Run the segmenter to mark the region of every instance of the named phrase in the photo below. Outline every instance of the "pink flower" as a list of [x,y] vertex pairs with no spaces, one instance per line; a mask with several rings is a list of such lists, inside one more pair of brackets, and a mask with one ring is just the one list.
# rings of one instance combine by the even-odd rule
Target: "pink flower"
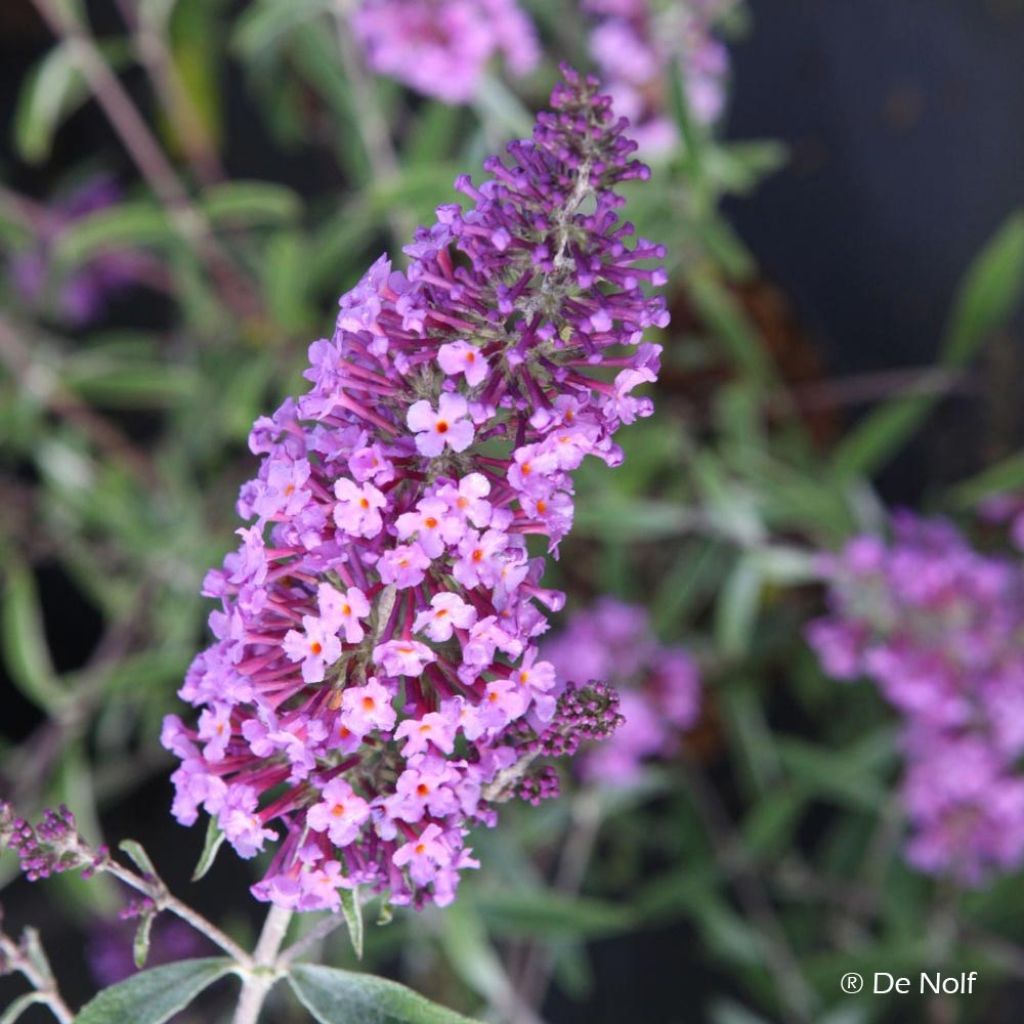
[[379,510],[386,507],[386,498],[373,484],[366,483],[359,485],[347,478],[341,478],[335,484],[335,495],[339,499],[334,509],[334,520],[338,527],[349,535],[370,538],[374,537],[382,530],[382,518]]
[[415,445],[420,454],[429,457],[439,456],[446,446],[456,453],[464,451],[473,442],[474,428],[468,417],[468,405],[465,398],[458,394],[444,393],[440,396],[437,412],[427,400],[416,401],[409,409],[407,416],[407,425],[415,434]]
[[347,643],[356,644],[362,641],[365,631],[360,621],[370,614],[370,605],[363,592],[357,587],[351,587],[343,594],[329,584],[321,584],[318,590],[318,601],[322,618],[333,626],[335,631],[343,629]]
[[369,807],[366,801],[356,795],[351,785],[342,778],[334,778],[322,789],[321,802],[311,806],[306,817],[309,828],[317,832],[327,832],[332,843],[339,847],[347,846],[356,839],[369,816]]
[[391,584],[400,589],[417,586],[424,580],[426,570],[430,568],[431,560],[417,542],[407,545],[400,545],[385,552],[378,561],[377,569],[384,584]]
[[293,662],[302,662],[302,675],[305,682],[310,683],[320,682],[324,679],[326,666],[333,664],[340,657],[342,648],[341,642],[331,629],[329,623],[325,624],[321,618],[309,615],[302,618],[303,632],[289,630],[283,638],[283,647],[286,655]]
[[454,517],[445,501],[438,497],[422,499],[417,505],[417,510],[399,516],[396,522],[396,528],[399,538],[407,539],[415,534],[421,547],[432,560],[442,555],[447,545],[459,540],[465,530],[458,518]]
[[558,461],[554,452],[546,450],[538,445],[529,445],[517,449],[514,453],[513,462],[509,469],[508,476],[509,482],[517,491],[543,497],[548,495],[553,487],[551,476],[558,468]]
[[435,642],[449,641],[455,628],[464,629],[470,627],[476,621],[477,611],[454,593],[446,592],[433,595],[430,607],[419,613],[413,625],[414,632],[425,632]]
[[402,749],[403,756],[407,758],[428,751],[431,743],[443,753],[450,754],[454,748],[454,739],[456,724],[453,712],[430,712],[418,719],[407,719],[401,723],[395,731],[396,740],[406,739],[406,742]]
[[479,529],[489,525],[493,508],[486,499],[491,490],[491,485],[483,474],[474,472],[463,477],[456,486],[449,484],[442,487],[438,492],[438,497],[446,502],[453,515],[463,520],[467,520]]
[[381,666],[389,676],[418,676],[422,673],[424,666],[436,660],[434,653],[431,648],[417,641],[410,640],[389,641],[376,647],[373,652],[374,663]]
[[443,817],[456,811],[459,806],[458,798],[449,785],[459,779],[458,773],[453,771],[443,759],[425,756],[410,765],[397,780],[395,797],[390,798],[390,804],[396,816],[408,822],[418,821],[427,813],[437,817]]
[[225,802],[218,815],[218,824],[228,840],[243,859],[250,859],[262,850],[265,840],[277,838],[274,831],[263,827],[257,810],[258,800],[256,792],[251,786],[241,786],[235,785],[227,794]]
[[446,375],[451,376],[463,373],[468,386],[474,387],[481,383],[488,375],[488,363],[478,347],[462,340],[443,345],[439,348],[437,357],[438,363]]
[[217,762],[224,758],[227,745],[232,733],[230,719],[231,706],[227,704],[215,703],[201,713],[198,724],[198,737],[207,741],[203,749],[203,756],[209,761]]
[[408,867],[410,875],[418,885],[425,885],[433,880],[439,868],[447,865],[451,860],[451,852],[443,840],[442,832],[439,826],[432,823],[425,828],[418,838],[409,840],[394,853],[393,862],[399,868]]
[[482,583],[493,585],[499,577],[504,560],[502,556],[508,544],[508,535],[496,530],[487,530],[483,535],[473,530],[468,530],[465,537],[458,547],[459,558],[453,568],[453,574],[456,580],[464,586],[472,588]]
[[375,729],[389,731],[395,726],[396,714],[392,704],[392,694],[375,678],[371,677],[364,686],[348,687],[342,692],[342,706],[341,721],[350,732],[360,737],[364,736]]

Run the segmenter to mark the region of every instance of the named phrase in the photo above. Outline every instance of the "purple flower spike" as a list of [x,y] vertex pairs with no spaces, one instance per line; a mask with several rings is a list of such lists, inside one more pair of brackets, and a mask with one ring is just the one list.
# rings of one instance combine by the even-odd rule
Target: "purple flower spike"
[[471,204],[443,206],[433,227],[416,232],[406,273],[395,271],[383,256],[342,300],[334,337],[310,346],[310,392],[254,424],[250,447],[263,458],[258,477],[242,488],[238,512],[254,524],[239,531],[241,545],[206,580],[204,592],[222,603],[209,619],[217,642],[194,661],[181,697],[201,710],[196,727],[168,717],[162,741],[180,757],[173,814],[185,825],[207,811],[243,858],[280,843],[255,896],[301,910],[338,908],[339,889],[362,885],[398,904],[452,901],[461,869],[477,866],[463,840],[470,824],[495,824],[495,804],[518,793],[530,801],[555,792],[551,776],[532,762],[549,751],[573,749],[579,738],[606,734],[618,720],[613,693],[568,687],[534,645],[565,598],[541,584],[546,558],[528,553],[528,535],[545,538],[552,554],[573,523],[573,472],[588,454],[615,466],[623,457],[612,439],[619,426],[651,413],[651,401],[633,392],[656,376],[660,347],[643,339],[647,329],[668,324],[665,304],[645,291],[664,274],[649,264],[665,255],[619,220],[616,183],[648,175],[596,82],[567,70],[531,140],[510,143],[507,158],[487,161],[488,181],[456,183]]
[[947,875],[966,885],[982,884],[998,872],[1017,870],[1024,862],[1024,780],[1018,768],[1024,749],[1024,576],[1018,563],[976,552],[949,523],[897,515],[891,543],[873,535],[854,538],[839,555],[826,557],[823,564],[830,581],[830,614],[808,626],[808,638],[828,674],[843,681],[867,675],[904,718],[903,746],[907,762],[902,794],[912,830],[908,859],[924,872]]
[[379,73],[397,79],[417,91],[450,104],[468,103],[477,96],[487,64],[500,53],[513,75],[527,75],[538,64],[539,52],[534,26],[514,0],[362,0],[354,16],[354,28],[372,69]]

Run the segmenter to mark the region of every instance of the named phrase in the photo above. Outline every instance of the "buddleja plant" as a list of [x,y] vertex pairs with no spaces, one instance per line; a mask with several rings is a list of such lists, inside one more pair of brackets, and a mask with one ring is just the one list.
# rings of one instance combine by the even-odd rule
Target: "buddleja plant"
[[[173,814],[188,826],[205,810],[211,820],[201,873],[225,839],[243,859],[273,846],[269,867],[252,895],[273,905],[252,953],[166,889],[144,849],[129,840],[119,847],[133,866],[84,841],[67,809],[51,811],[34,827],[0,805],[0,835],[31,880],[71,870],[111,875],[138,893],[136,960],[145,963],[153,919],[166,911],[194,927],[226,955],[154,967],[104,991],[73,1018],[81,1024],[160,1024],[226,974],[242,977],[234,1024],[256,1022],[269,990],[283,977],[316,1020],[455,1021],[452,1014],[393,983],[299,960],[327,932],[347,921],[356,950],[362,947],[361,903],[376,896],[387,906],[451,903],[462,871],[479,866],[466,842],[471,826],[496,824],[498,804],[518,796],[534,801],[557,793],[557,778],[545,759],[574,752],[581,740],[607,736],[620,721],[615,693],[601,683],[568,685],[534,645],[565,597],[542,586],[545,555],[531,552],[531,534],[555,554],[573,519],[573,472],[588,454],[617,465],[616,429],[653,410],[633,390],[656,377],[660,347],[645,340],[646,331],[668,324],[664,305],[647,287],[663,283],[661,248],[637,239],[619,216],[618,183],[648,176],[596,82],[566,69],[548,111],[539,115],[531,139],[510,144],[507,158],[486,160],[489,180],[456,182],[470,204],[439,207],[436,224],[415,234],[404,273],[382,257],[342,302],[334,336],[310,346],[309,393],[255,423],[249,445],[262,459],[258,475],[240,491],[241,547],[206,577],[204,592],[221,603],[210,619],[216,642],[195,660],[180,694],[200,711],[197,720],[166,719],[162,742],[180,758]],[[73,1019],[33,934],[19,943],[3,938],[4,968],[21,972],[34,987],[12,1011],[43,1002],[61,1022]],[[294,911],[326,911],[332,915],[288,947],[284,944]]]

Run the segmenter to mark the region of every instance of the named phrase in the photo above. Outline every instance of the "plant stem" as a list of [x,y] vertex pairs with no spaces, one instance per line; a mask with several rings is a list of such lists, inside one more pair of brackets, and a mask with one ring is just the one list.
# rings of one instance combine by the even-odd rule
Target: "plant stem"
[[[554,891],[576,896],[582,887],[602,823],[602,812],[596,792],[585,790],[574,798],[569,829],[563,844],[554,882]],[[527,947],[520,972],[517,989],[524,1004],[541,1012],[550,984],[554,963],[553,949],[548,945],[533,943]]]
[[97,867],[130,887],[152,899],[158,911],[166,910],[183,920],[226,952],[244,969],[250,969],[256,960],[215,925],[169,892],[160,879],[144,877],[109,858]]
[[107,63],[90,32],[75,16],[68,13],[54,0],[32,0],[33,4],[57,38],[64,40],[90,90],[145,180],[167,211],[171,224],[185,242],[200,251],[222,288],[224,298],[239,315],[250,316],[258,312],[261,303],[249,280],[214,237],[208,224],[192,203],[174,168],[119,80]]
[[780,1004],[781,1018],[788,1024],[808,1024],[816,1016],[817,998],[803,975],[778,916],[767,894],[762,880],[745,855],[729,816],[718,794],[707,781],[699,767],[694,765],[689,768],[687,779],[695,807],[703,819],[718,860],[727,870],[734,885],[739,904],[760,933],[762,949],[766,965],[775,979]]
[[165,35],[166,27],[140,9],[139,0],[116,0],[122,17],[132,33],[139,58],[147,72],[166,115],[173,125],[184,154],[190,162],[198,179],[206,186],[224,180],[224,172],[209,132],[179,73]]
[[16,970],[24,976],[38,994],[40,1002],[44,1003],[61,1024],[72,1024],[74,1015],[59,992],[55,978],[35,931],[26,928],[21,944],[15,942],[0,930],[0,953],[11,969]]
[[276,905],[271,907],[254,951],[250,970],[243,974],[243,984],[233,1019],[233,1024],[257,1024],[259,1015],[267,995],[279,976],[276,969],[278,952],[285,937],[292,915],[292,911]]
[[282,967],[288,966],[310,949],[346,923],[344,915],[339,913],[323,919],[308,932],[283,951],[277,960],[278,965]]

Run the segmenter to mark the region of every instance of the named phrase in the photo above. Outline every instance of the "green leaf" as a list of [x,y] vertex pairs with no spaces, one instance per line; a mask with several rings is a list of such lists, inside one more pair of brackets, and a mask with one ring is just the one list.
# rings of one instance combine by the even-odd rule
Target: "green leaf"
[[294,191],[279,184],[256,181],[235,181],[210,188],[204,192],[200,204],[202,210],[215,226],[248,227],[282,224],[296,219],[302,213],[302,201]]
[[969,510],[989,496],[1016,491],[1024,488],[1024,453],[1017,453],[987,468],[975,476],[955,486],[947,495],[947,499],[957,510]]
[[[43,163],[50,155],[54,139],[62,123],[83,105],[89,96],[89,89],[77,65],[73,43],[66,39],[49,51],[28,75],[18,98],[14,121],[14,143],[19,154],[29,163]],[[119,38],[101,42],[99,47],[108,64],[115,70],[123,69],[131,60],[132,52],[127,40]]]
[[[971,360],[983,344],[1006,323],[1020,303],[1024,288],[1024,211],[1011,216],[975,259],[959,288],[939,358],[940,366],[946,370],[960,369]],[[894,398],[861,420],[836,450],[832,458],[836,469],[844,476],[875,473],[891,460],[922,424],[939,400],[943,389],[937,388],[927,394]],[[931,375],[940,382],[944,374],[939,369]]]
[[482,121],[488,125],[497,125],[508,137],[528,137],[532,131],[533,117],[518,98],[500,79],[486,74],[481,80],[476,93],[475,103]]
[[481,894],[477,896],[475,902],[481,916],[489,925],[495,934],[523,936],[558,937],[603,936],[628,930],[635,922],[630,908],[591,898],[569,896],[548,890],[536,889]]
[[778,749],[783,765],[796,781],[810,792],[831,798],[838,804],[873,813],[885,802],[886,789],[880,776],[882,764],[857,757],[857,750],[831,750],[791,737],[779,740]]
[[670,106],[683,143],[684,166],[698,184],[703,177],[702,165],[704,156],[705,139],[703,130],[694,117],[686,88],[686,76],[681,59],[677,58],[672,64],[668,71]]
[[350,938],[357,958],[361,960],[363,956],[364,940],[364,925],[362,907],[359,897],[358,886],[350,890],[344,888],[340,892],[341,907],[345,918]]
[[960,286],[944,344],[942,361],[945,365],[962,366],[971,358],[985,339],[1004,325],[1019,305],[1024,291],[1024,211],[1018,211],[1009,218],[976,258]]
[[189,1004],[199,993],[233,970],[233,962],[225,957],[187,960],[143,971],[101,992],[83,1008],[75,1019],[75,1024],[162,1024]]
[[470,1019],[430,1001],[404,986],[372,975],[356,973],[315,964],[297,964],[290,970],[289,981],[298,999],[320,1024],[472,1024]]
[[716,610],[715,634],[719,649],[725,657],[736,658],[744,656],[749,650],[760,607],[762,590],[764,581],[761,567],[755,554],[742,556],[725,582]]
[[48,650],[34,576],[30,570],[19,561],[12,559],[7,565],[7,575],[2,612],[2,629],[4,660],[12,680],[25,696],[39,707],[51,713],[56,712],[66,699],[67,695],[57,678]]
[[273,48],[289,35],[298,25],[332,8],[337,0],[291,0],[284,2],[266,2],[250,4],[238,20],[232,40],[232,48],[243,57],[252,60],[269,48]]
[[140,970],[144,968],[148,956],[150,945],[152,925],[156,915],[152,912],[144,912],[140,918],[133,942],[133,957],[136,968]]
[[143,874],[154,879],[158,877],[155,867],[141,844],[134,840],[126,839],[119,842],[119,847]]
[[130,247],[162,245],[176,241],[176,237],[164,210],[150,201],[124,202],[96,212],[68,226],[57,243],[55,263],[58,273],[67,273],[86,263],[102,250]]
[[472,905],[460,902],[446,910],[440,924],[440,938],[446,957],[455,973],[473,991],[494,1007],[510,1006],[516,1000],[510,981],[482,923],[480,916]]
[[225,838],[223,831],[219,829],[216,817],[209,817],[206,835],[202,852],[192,876],[192,881],[196,882],[203,878],[209,871]]
[[29,163],[41,163],[49,156],[57,129],[62,121],[82,104],[87,94],[87,89],[74,60],[72,45],[68,42],[62,42],[49,51],[27,77],[18,99],[14,124],[15,144],[20,155]]
[[741,373],[750,380],[761,383],[771,379],[774,372],[760,336],[712,266],[695,267],[687,276],[686,287],[701,317]]
[[0,1018],[0,1024],[13,1024],[26,1011],[32,1006],[45,1002],[45,996],[39,992],[31,992],[23,995],[10,1004]]

